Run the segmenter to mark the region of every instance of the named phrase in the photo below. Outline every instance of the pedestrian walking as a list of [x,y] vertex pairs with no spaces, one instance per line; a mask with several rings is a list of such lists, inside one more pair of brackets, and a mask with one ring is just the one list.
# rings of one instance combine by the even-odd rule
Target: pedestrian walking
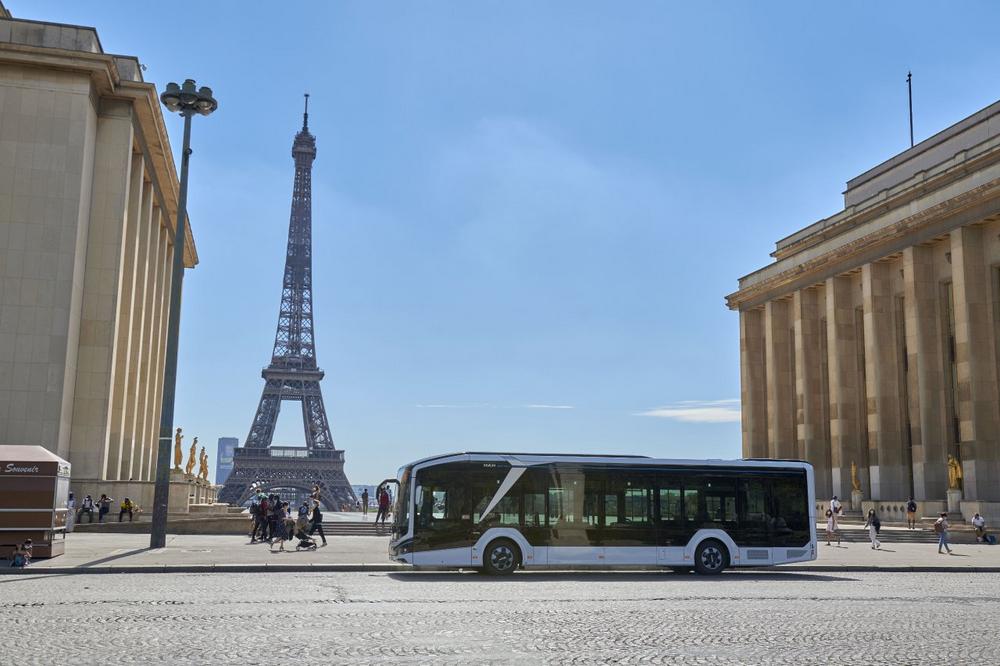
[[826,528],[827,546],[831,545],[831,540],[835,535],[839,546],[841,545],[841,536],[838,528],[837,527],[833,512],[828,509],[825,514],[827,519]]
[[66,504],[67,509],[66,522],[66,529],[64,535],[64,539],[66,533],[72,533],[76,522],[76,502],[73,492],[69,492],[68,498]]
[[319,503],[321,496],[321,490],[319,484],[314,484],[312,490],[310,497],[315,502]]
[[864,527],[868,529],[870,538],[872,544],[871,549],[880,549],[880,542],[878,538],[878,534],[880,530],[880,521],[874,509],[869,509],[866,522]]
[[284,504],[279,504],[274,508],[273,515],[274,519],[271,537],[271,551],[274,552],[273,546],[276,540],[279,545],[279,552],[284,552],[283,544],[291,535],[286,531],[285,520],[287,516]]
[[127,514],[130,522],[133,522],[133,513],[135,509],[134,503],[126,496],[120,504],[120,510],[118,520],[118,522],[122,522],[124,515]]
[[380,487],[377,492],[377,499],[378,509],[375,522],[379,524],[380,520],[383,524],[388,510],[388,494],[386,490]]
[[943,511],[935,522],[933,528],[939,539],[938,546],[938,551],[941,555],[943,547],[950,555],[952,551],[950,548],[949,541],[947,513]]
[[916,519],[917,505],[914,499],[911,496],[906,505],[906,516],[908,529],[916,529]]
[[78,518],[78,522],[82,522],[82,517],[85,513],[89,523],[93,523],[93,515],[95,504],[91,496],[88,493],[82,501]]
[[308,533],[311,536],[318,532],[322,540],[322,546],[327,546],[327,541],[323,527],[323,515],[319,503],[314,504],[314,505],[310,519],[310,529]]
[[975,532],[977,542],[981,543],[985,541],[986,537],[986,525],[985,520],[978,512],[974,514],[971,522]]
[[98,505],[98,522],[102,523],[105,515],[109,513],[111,504],[115,500],[102,493],[97,503]]
[[839,529],[839,520],[842,509],[842,505],[838,498],[835,494],[830,501],[829,508],[833,515],[833,522],[835,529]]
[[367,489],[363,489],[361,496],[361,503],[363,516],[366,521],[367,518],[368,509],[369,501],[369,494]]

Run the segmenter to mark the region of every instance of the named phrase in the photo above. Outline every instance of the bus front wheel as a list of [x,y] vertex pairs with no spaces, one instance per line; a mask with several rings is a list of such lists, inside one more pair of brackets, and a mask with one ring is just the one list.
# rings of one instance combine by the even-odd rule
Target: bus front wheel
[[508,575],[513,573],[520,564],[520,555],[518,547],[511,541],[507,539],[498,539],[493,541],[486,547],[483,558],[483,572],[493,575]]
[[698,545],[695,552],[695,570],[702,575],[713,575],[721,573],[727,567],[729,560],[729,556],[727,548],[719,541],[712,539],[707,539]]

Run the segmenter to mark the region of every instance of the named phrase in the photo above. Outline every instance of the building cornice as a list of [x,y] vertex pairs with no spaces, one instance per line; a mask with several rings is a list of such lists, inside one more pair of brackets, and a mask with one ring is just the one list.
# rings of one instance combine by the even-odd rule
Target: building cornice
[[[97,97],[122,100],[132,104],[133,117],[145,148],[151,169],[151,176],[156,182],[160,199],[157,203],[166,217],[165,224],[172,243],[176,223],[179,183],[170,143],[156,89],[153,84],[141,81],[137,60],[134,76],[140,80],[132,80],[127,76],[122,76],[120,61],[135,59],[125,56],[31,45],[0,40],[0,64],[88,74]],[[186,267],[193,268],[200,261],[189,221],[187,225],[184,262]],[[12,22],[7,19],[0,19],[0,24]]]
[[959,227],[980,222],[992,216],[1000,215],[1000,176],[963,192],[942,202],[930,206],[890,224],[885,225],[826,252],[794,264],[787,269],[726,296],[727,307],[734,310],[752,309],[776,297],[820,282],[897,252],[908,246],[930,241]]

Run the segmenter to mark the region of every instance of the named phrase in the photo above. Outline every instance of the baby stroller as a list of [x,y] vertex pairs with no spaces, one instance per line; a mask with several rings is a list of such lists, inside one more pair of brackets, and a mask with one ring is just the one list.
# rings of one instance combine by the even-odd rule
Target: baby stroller
[[312,551],[317,549],[317,543],[307,535],[303,528],[297,526],[295,533],[295,537],[299,540],[295,547],[296,551],[307,550]]

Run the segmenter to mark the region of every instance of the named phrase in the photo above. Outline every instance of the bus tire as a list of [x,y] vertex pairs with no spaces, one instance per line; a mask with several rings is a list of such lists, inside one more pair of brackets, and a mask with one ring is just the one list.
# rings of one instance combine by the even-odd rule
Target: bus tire
[[701,575],[716,575],[722,572],[729,565],[729,554],[727,549],[724,544],[714,539],[707,539],[699,543],[695,551],[695,571]]
[[520,551],[516,544],[510,540],[501,538],[490,542],[485,549],[483,556],[483,572],[492,575],[510,575],[520,566]]

